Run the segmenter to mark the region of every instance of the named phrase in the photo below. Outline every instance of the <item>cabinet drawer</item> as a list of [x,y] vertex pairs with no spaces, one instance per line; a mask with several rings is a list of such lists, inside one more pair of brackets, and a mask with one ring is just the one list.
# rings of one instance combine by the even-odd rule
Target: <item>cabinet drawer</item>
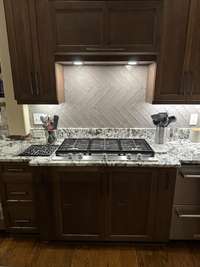
[[176,205],[178,206],[174,206],[173,210],[172,219],[171,230],[170,237],[171,239],[180,240],[190,240],[194,239],[196,240],[200,240],[200,206],[194,206],[186,205],[188,206],[180,205]]
[[31,231],[36,229],[36,219],[34,207],[30,204],[20,204],[12,203],[7,206],[8,227],[9,229],[16,230],[27,230]]
[[31,168],[30,167],[22,165],[12,165],[8,166],[7,164],[7,166],[3,166],[3,172],[6,173],[17,173],[15,174],[20,173],[24,173],[29,171],[27,170]]
[[175,205],[188,205],[186,204],[195,205],[200,205],[200,193],[199,195],[200,189],[200,168],[184,168],[179,171],[179,172],[176,183],[176,188],[174,202]]
[[6,199],[8,202],[18,200],[26,201],[33,200],[33,190],[31,185],[29,184],[23,184],[7,183],[9,184],[5,184],[6,190]]
[[3,172],[2,178],[4,186],[5,196],[6,201],[22,200],[23,201],[33,200],[33,185],[32,174],[27,172],[23,173],[15,173],[5,172],[4,174]]

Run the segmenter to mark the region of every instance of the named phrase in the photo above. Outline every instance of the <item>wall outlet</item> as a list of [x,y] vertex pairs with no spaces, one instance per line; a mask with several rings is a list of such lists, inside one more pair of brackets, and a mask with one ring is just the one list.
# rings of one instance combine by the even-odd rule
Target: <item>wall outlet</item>
[[40,118],[42,117],[40,116],[47,116],[47,114],[41,113],[34,113],[33,116],[33,121],[35,125],[42,125],[43,124]]
[[35,139],[45,139],[45,133],[44,129],[34,128],[33,130],[32,128],[31,134],[34,140]]
[[196,126],[198,123],[198,114],[196,113],[192,114],[191,113],[190,118],[189,125],[192,126]]

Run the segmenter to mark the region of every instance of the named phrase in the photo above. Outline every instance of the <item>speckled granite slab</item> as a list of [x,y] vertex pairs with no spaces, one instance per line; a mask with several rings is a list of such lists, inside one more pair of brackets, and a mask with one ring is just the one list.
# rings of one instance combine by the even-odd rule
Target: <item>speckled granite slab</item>
[[62,142],[64,138],[70,137],[71,138],[82,138],[80,137],[95,138],[97,137],[102,138],[145,138],[150,144],[156,153],[155,158],[156,156],[157,161],[147,162],[125,161],[108,161],[104,160],[98,161],[89,161],[55,160],[55,154],[49,157],[22,157],[16,156],[32,144],[45,144],[45,139],[34,139],[30,142],[18,141],[0,140],[0,162],[28,162],[32,166],[124,166],[128,167],[135,166],[168,167],[179,167],[182,161],[193,163],[200,164],[200,144],[196,144],[192,143],[187,139],[189,135],[189,129],[175,129],[174,132],[173,138],[164,145],[156,145],[154,142],[154,137],[155,129],[62,129],[58,131],[58,138],[59,136],[58,145]]
[[[154,140],[155,132],[155,128],[62,128],[57,130],[57,138],[59,139],[70,138],[143,138],[147,140],[148,141],[152,141]],[[170,141],[180,139],[187,139],[189,136],[190,129],[186,128],[168,128],[167,131],[168,140]],[[44,138],[44,133],[42,128],[34,128],[31,130],[33,136]]]

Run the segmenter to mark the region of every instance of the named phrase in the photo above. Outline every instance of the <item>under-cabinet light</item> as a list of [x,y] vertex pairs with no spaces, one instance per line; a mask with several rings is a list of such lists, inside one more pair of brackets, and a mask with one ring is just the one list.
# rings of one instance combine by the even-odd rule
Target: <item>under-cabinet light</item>
[[137,65],[139,63],[136,61],[130,61],[129,60],[128,65]]
[[73,65],[79,66],[83,65],[83,62],[81,61],[75,61],[74,60]]

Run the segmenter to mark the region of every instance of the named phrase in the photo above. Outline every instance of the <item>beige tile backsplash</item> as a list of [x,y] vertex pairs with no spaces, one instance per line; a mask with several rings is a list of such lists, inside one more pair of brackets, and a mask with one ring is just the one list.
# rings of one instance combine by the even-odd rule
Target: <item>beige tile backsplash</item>
[[65,87],[66,103],[59,105],[30,105],[30,118],[33,126],[32,112],[46,113],[50,115],[56,114],[60,116],[60,120],[59,127],[67,128],[70,127],[76,128],[77,127],[86,128],[90,127],[101,128],[147,128],[153,126],[151,120],[150,115],[157,112],[166,111],[177,116],[176,127],[188,127],[189,118],[191,113],[200,113],[200,105],[152,105],[145,102],[145,94],[148,68],[145,66],[65,66]]

